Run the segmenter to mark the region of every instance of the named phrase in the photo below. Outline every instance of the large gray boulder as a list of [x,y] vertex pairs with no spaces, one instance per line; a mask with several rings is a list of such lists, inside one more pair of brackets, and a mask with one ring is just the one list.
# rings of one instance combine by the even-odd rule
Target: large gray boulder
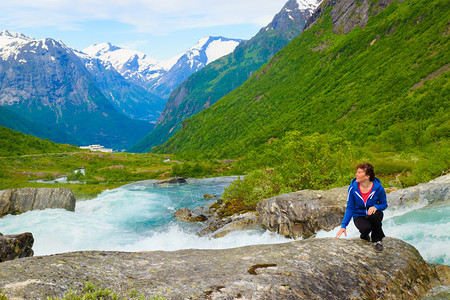
[[21,189],[13,189],[0,191],[0,216],[7,214],[20,214],[32,210],[40,210],[48,208],[62,208],[71,211],[75,211],[75,197],[72,190],[68,188],[23,188]]
[[186,250],[171,252],[160,251],[143,253],[105,252],[75,252],[42,257],[34,257],[0,263],[0,289],[5,296],[12,299],[45,299],[49,297],[63,297],[65,292],[70,289],[79,291],[88,281],[103,289],[109,289],[124,298],[129,297],[130,291],[149,299],[158,294],[169,299],[386,299],[418,299],[435,286],[449,284],[440,282],[435,267],[425,262],[414,247],[398,239],[392,238],[384,238],[385,250],[381,253],[374,252],[371,244],[359,239],[311,239],[276,245],[260,245],[221,250]]
[[34,252],[32,248],[34,241],[33,235],[30,232],[14,235],[2,235],[0,232],[0,263],[8,260],[12,260],[18,258],[28,257],[33,256]]
[[260,223],[262,227],[285,236],[296,238],[300,237],[307,238],[313,236],[318,230],[331,230],[340,224],[345,213],[346,203],[347,187],[341,187],[326,191],[314,190],[303,190],[296,192],[289,193],[261,200],[257,205],[256,210],[258,214]]
[[394,191],[388,194],[387,197],[388,203],[390,208],[401,208],[411,206],[415,204],[425,206],[431,204],[447,202],[450,200],[450,174],[441,176],[427,183],[422,183],[418,185],[411,187]]
[[[215,230],[211,233],[213,238],[220,238],[225,236],[230,233],[235,231],[250,230],[255,230],[260,228],[260,226],[258,218],[254,212],[250,212],[238,215],[234,215],[228,218],[226,224],[221,225],[219,229]],[[199,234],[201,237],[203,233],[206,233],[208,229],[205,228]]]

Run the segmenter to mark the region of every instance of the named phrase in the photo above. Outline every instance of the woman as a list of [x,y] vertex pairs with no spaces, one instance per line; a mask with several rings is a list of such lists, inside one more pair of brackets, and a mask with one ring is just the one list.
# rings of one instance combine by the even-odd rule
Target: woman
[[[364,163],[357,166],[356,178],[353,179],[349,187],[348,192],[347,208],[343,219],[341,227],[336,236],[337,239],[344,233],[346,237],[346,228],[352,217],[356,226],[360,232],[360,238],[368,241],[372,240],[375,251],[380,252],[383,250],[382,239],[385,236],[382,229],[383,212],[387,207],[386,194],[379,179],[375,178],[373,166],[368,163]],[[371,240],[369,235],[371,232]]]

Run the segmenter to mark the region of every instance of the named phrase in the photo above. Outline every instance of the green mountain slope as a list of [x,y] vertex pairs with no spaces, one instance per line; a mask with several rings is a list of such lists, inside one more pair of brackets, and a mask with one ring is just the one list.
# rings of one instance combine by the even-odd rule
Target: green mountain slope
[[245,83],[212,106],[184,122],[180,131],[165,144],[156,148],[156,152],[182,153],[186,155],[203,155],[213,157],[239,157],[274,138],[283,137],[285,132],[295,130],[304,135],[315,133],[331,133],[341,136],[356,145],[372,145],[380,151],[384,149],[399,151],[448,139],[450,123],[449,102],[449,66],[450,60],[449,37],[448,0],[383,1],[367,0],[336,0],[323,2],[319,14],[312,26],[277,54]]
[[0,126],[0,157],[34,154],[49,153],[67,152],[74,151],[79,151],[78,147],[67,145],[61,144],[57,144],[48,140],[44,140],[33,136],[24,134],[2,126]]
[[276,15],[271,23],[260,30],[258,34],[250,40],[241,43],[234,52],[213,62],[191,76],[174,90],[169,98],[156,126],[149,134],[129,150],[133,152],[147,152],[154,146],[164,143],[180,129],[182,121],[210,106],[243,83],[276,53],[301,33],[307,20],[312,12],[308,10],[299,10],[297,0],[289,0],[281,11]]
[[25,134],[33,135],[33,136],[44,139],[49,139],[57,143],[62,143],[79,144],[79,141],[65,132],[55,127],[50,126],[43,123],[37,123],[25,118],[18,114],[12,111],[7,109],[6,107],[0,106],[0,126],[3,126]]

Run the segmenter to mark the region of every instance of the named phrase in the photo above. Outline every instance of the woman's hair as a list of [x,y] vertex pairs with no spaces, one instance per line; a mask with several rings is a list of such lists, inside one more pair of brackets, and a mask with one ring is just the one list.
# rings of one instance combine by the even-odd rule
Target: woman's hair
[[374,180],[375,176],[374,171],[374,167],[369,163],[362,163],[357,165],[357,169],[362,169],[366,172],[364,173],[369,176],[369,180],[372,181]]

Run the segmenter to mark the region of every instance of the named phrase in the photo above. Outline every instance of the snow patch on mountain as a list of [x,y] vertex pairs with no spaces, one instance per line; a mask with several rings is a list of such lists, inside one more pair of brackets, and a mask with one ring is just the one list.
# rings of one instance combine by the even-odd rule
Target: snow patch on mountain
[[323,0],[297,0],[299,10],[311,10],[311,13],[315,10],[322,1]]
[[208,64],[216,60],[221,57],[233,52],[239,43],[233,40],[225,41],[221,39],[213,41],[206,49],[206,54],[208,59],[207,64]]
[[234,51],[237,46],[242,40],[236,39],[230,39],[222,37],[205,37],[200,39],[198,43],[193,47],[189,49],[186,53],[188,54],[189,59],[195,59],[205,54],[207,58],[205,62],[201,62],[204,66],[214,61],[219,58],[228,54]]

